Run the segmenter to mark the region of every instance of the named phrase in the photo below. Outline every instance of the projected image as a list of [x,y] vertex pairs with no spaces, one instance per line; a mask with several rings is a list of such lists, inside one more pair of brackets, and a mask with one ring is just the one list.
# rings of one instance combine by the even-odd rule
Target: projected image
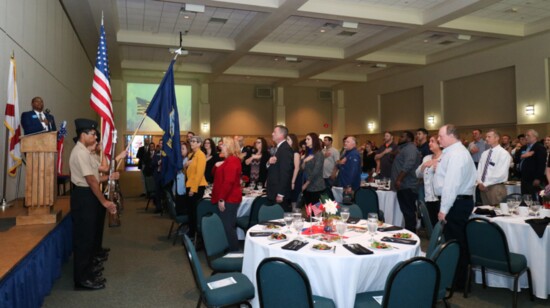
[[[128,83],[127,86],[127,131],[134,131],[141,121],[150,101],[154,95],[158,87],[158,84]],[[175,85],[175,91],[179,116],[180,131],[186,131],[191,129],[191,99],[192,87],[188,85]],[[160,133],[162,131],[154,121],[147,117],[144,122],[139,131],[144,132]]]

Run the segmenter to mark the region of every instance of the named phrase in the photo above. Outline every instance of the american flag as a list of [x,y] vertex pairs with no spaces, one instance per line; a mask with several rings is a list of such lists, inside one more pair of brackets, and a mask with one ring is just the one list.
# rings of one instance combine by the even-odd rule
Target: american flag
[[9,75],[8,79],[7,102],[5,110],[5,119],[4,124],[9,131],[8,156],[8,174],[15,177],[17,168],[21,165],[22,160],[21,158],[20,143],[21,127],[19,121],[18,96],[16,81],[16,62],[13,56],[10,60]]
[[107,49],[105,33],[103,22],[103,19],[100,29],[100,38],[97,52],[96,65],[94,71],[94,75],[91,94],[90,103],[91,107],[99,114],[103,121],[101,136],[101,139],[105,155],[110,158],[112,143],[112,132],[114,128],[114,120],[112,104],[109,70],[107,55]]
[[58,175],[62,175],[63,163],[62,156],[63,158],[64,144],[63,146],[64,139],[67,134],[67,132],[66,128],[67,122],[63,121],[61,125],[59,132],[58,130],[57,145],[58,156],[57,159],[57,173]]

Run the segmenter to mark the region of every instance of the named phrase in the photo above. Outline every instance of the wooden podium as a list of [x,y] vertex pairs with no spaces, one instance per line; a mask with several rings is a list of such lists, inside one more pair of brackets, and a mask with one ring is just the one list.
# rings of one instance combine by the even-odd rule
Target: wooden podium
[[57,182],[55,172],[57,148],[57,132],[50,132],[25,136],[21,137],[21,152],[26,153],[25,205],[27,210],[27,215],[21,215],[16,217],[16,225],[47,224],[58,222],[61,216],[61,211],[54,212],[53,207],[56,197],[55,190],[55,186]]

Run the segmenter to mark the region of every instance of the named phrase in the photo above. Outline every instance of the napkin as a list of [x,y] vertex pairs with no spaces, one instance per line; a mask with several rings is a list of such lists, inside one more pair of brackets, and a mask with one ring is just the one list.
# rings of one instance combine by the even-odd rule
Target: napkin
[[495,217],[496,215],[495,211],[493,210],[486,209],[482,208],[476,207],[474,211],[475,214],[480,215],[485,215],[491,217]]
[[533,229],[537,235],[541,238],[543,237],[544,233],[547,228],[547,226],[550,222],[550,218],[546,217],[547,218],[535,219],[528,219],[524,221],[529,224]]
[[359,255],[367,255],[372,254],[374,253],[370,250],[359,244],[345,244],[342,246],[354,254]]
[[356,217],[349,217],[349,219],[347,221],[348,224],[357,224],[361,219],[362,218]]
[[281,247],[282,249],[289,250],[297,251],[299,250],[308,244],[308,242],[304,241],[294,240],[289,243]]
[[255,237],[265,237],[269,236],[274,233],[272,232],[249,232],[250,236]]
[[397,226],[390,226],[388,227],[381,227],[376,230],[383,232],[394,231],[402,230],[404,228]]
[[389,242],[403,244],[414,245],[418,242],[415,240],[408,239],[389,237],[384,237],[380,240],[383,242]]
[[271,225],[275,225],[283,227],[287,225],[286,224],[281,222],[275,221],[267,221],[265,222],[260,222],[259,224],[264,226]]

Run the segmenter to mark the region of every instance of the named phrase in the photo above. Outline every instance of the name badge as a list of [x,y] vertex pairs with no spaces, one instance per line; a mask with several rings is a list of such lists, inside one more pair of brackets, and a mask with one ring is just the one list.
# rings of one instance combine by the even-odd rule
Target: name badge
[[32,115],[32,118],[34,119],[38,118],[36,114]]

